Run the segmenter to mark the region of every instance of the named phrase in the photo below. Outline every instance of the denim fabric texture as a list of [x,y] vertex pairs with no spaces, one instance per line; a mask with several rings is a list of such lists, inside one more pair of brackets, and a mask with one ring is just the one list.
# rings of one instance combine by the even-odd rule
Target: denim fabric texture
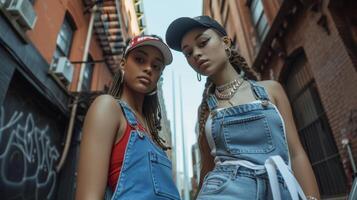
[[[270,102],[268,95],[264,87],[253,81],[249,81],[253,93],[258,101],[217,110],[217,98],[213,95],[209,96],[207,102],[210,109],[212,118],[211,131],[216,149],[215,154],[220,163],[234,163],[235,160],[246,161],[255,165],[264,166],[266,160],[273,156],[280,156],[286,165],[290,167],[289,155],[284,124],[280,114],[275,105]],[[232,164],[216,164],[215,168],[205,176],[203,184],[198,196],[197,200],[215,200],[219,199],[226,200],[244,200],[273,199],[266,170],[259,170],[238,165]],[[286,185],[279,171],[277,172],[278,181],[278,186],[280,191],[281,199],[287,200],[292,199]]]
[[138,122],[133,111],[131,109],[124,101],[118,101],[129,124],[136,129],[130,133],[130,138],[129,138],[125,153],[122,167],[115,191],[111,191],[107,188],[105,199],[118,200],[155,200],[179,200],[180,198],[179,193],[174,183],[172,175],[172,165],[165,152],[160,148],[149,138],[147,134],[139,130],[138,126]]

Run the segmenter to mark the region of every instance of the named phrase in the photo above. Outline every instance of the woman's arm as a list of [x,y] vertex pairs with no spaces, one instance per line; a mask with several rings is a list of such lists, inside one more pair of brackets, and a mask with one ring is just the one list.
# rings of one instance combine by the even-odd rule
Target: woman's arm
[[292,167],[294,174],[302,188],[306,196],[312,196],[320,199],[319,191],[315,176],[308,158],[301,144],[294,121],[290,104],[286,94],[282,86],[278,82],[274,81],[268,81],[268,84],[276,105],[280,112],[284,120],[288,143],[290,155],[291,157]]
[[105,190],[107,183],[108,170],[109,166],[111,151],[115,138],[115,134],[118,129],[120,113],[122,113],[120,109],[116,104],[114,98],[108,95],[102,95],[97,97],[90,107],[86,115],[82,132],[82,137],[80,147],[80,153],[78,170],[78,174],[76,194],[76,200],[96,200],[103,199]]
[[214,166],[215,166],[213,157],[212,156],[210,153],[210,148],[208,144],[207,139],[205,135],[201,135],[200,137],[199,135],[199,148],[201,156],[201,161],[200,165],[201,165],[199,185],[198,188],[198,192],[201,188],[203,183],[203,180],[207,173],[213,170]]
[[[201,189],[203,182],[204,178],[209,171],[213,170],[214,166],[215,166],[214,159],[210,153],[210,149],[206,136],[205,132],[204,131],[201,133],[199,133],[198,139],[198,143],[200,154],[200,164],[199,162],[200,168],[200,172],[199,176],[200,176],[199,180],[198,189],[194,199],[196,199],[198,194]],[[200,123],[201,113],[202,105],[201,105],[198,110],[198,120]],[[205,112],[207,113],[203,113],[206,119],[208,115],[208,111]]]

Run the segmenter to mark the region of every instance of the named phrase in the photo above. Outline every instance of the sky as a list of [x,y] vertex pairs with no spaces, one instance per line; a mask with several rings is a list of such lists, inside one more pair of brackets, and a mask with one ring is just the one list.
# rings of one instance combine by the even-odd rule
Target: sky
[[[189,170],[189,177],[192,177],[192,169],[191,146],[196,143],[195,126],[197,119],[197,109],[201,101],[203,89],[204,89],[205,77],[202,77],[201,83],[198,81],[196,73],[187,63],[182,53],[172,50],[173,56],[173,63],[165,68],[163,75],[163,92],[167,115],[167,116],[171,123],[171,131],[173,132],[174,125],[173,106],[173,79],[175,83],[175,88],[176,122],[176,134],[178,158],[178,169],[183,170],[182,149],[181,137],[184,132],[187,165]],[[146,20],[147,34],[155,34],[161,37],[165,40],[165,32],[170,23],[177,18],[182,17],[193,17],[202,15],[202,0],[143,0],[144,10],[144,15]],[[183,114],[183,122],[184,130],[181,129],[180,101],[179,94],[179,84],[181,78]]]

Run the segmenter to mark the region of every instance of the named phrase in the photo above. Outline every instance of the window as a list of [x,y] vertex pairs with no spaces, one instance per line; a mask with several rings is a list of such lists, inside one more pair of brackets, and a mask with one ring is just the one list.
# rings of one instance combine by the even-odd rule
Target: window
[[339,154],[323,107],[321,104],[316,84],[308,65],[305,54],[301,53],[294,61],[290,68],[291,69],[285,82],[286,91],[291,103],[292,108],[300,139],[303,146],[308,156],[313,168],[320,190],[322,196],[325,197],[344,194],[347,188],[346,183],[345,174],[341,163]]
[[257,36],[258,46],[260,46],[260,45],[264,39],[269,29],[269,27],[266,16],[265,16],[262,0],[251,0],[249,7],[250,7],[251,14],[253,25],[256,31]]
[[91,87],[91,86],[92,79],[93,69],[95,65],[93,58],[89,55],[88,56],[87,63],[85,64],[85,68],[84,70],[82,83],[81,90],[84,91],[90,91]]
[[56,58],[64,56],[65,57],[69,57],[70,50],[73,39],[73,36],[75,29],[73,21],[68,14],[66,16],[62,25],[59,33],[57,37],[56,45],[56,49],[53,57]]

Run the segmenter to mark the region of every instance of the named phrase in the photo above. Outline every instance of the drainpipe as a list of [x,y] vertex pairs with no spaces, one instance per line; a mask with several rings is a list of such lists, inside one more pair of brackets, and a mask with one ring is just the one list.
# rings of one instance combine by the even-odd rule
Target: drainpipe
[[[78,107],[79,95],[74,96],[74,100],[72,108],[71,113],[68,130],[67,131],[67,135],[64,148],[59,162],[57,166],[56,167],[56,171],[59,172],[62,168],[67,157],[73,133],[73,131],[75,119],[77,108]],[[97,5],[94,5],[91,14],[88,31],[85,43],[84,51],[82,61],[86,61],[88,57],[89,47],[90,45],[90,41],[92,37],[93,27],[95,16],[96,11],[97,9]],[[79,80],[77,86],[76,91],[79,93],[81,90],[82,83],[83,81],[83,76],[86,65],[86,62],[82,62],[80,68]]]
[[354,159],[353,154],[351,147],[350,141],[351,137],[349,132],[348,134],[346,128],[343,128],[341,131],[341,142],[343,147],[346,148],[347,152],[348,158],[350,162],[353,174],[353,175],[351,176],[356,177],[357,173],[357,169],[356,164]]

